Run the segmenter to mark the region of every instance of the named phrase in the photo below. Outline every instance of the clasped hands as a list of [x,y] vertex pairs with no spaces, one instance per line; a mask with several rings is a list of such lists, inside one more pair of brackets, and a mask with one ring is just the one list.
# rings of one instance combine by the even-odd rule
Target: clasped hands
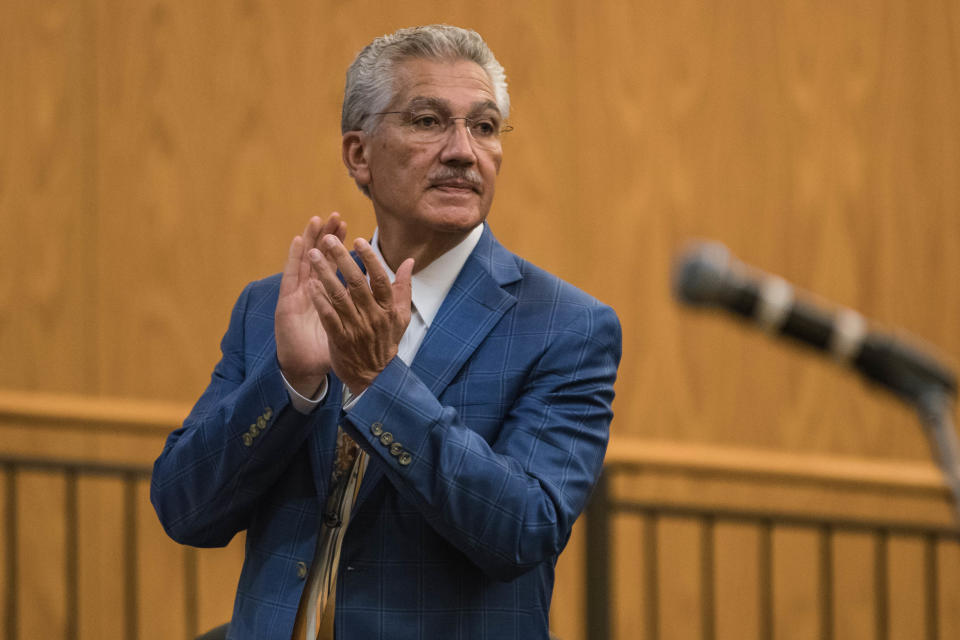
[[[335,212],[325,221],[318,217],[312,217],[303,233],[292,240],[282,277],[275,315],[275,329],[278,361],[285,377],[297,392],[307,397],[313,396],[331,369],[355,396],[365,390],[396,354],[399,342],[409,322],[413,260],[409,258],[401,264],[392,283],[369,243],[359,238],[353,244],[366,270],[366,276],[342,243],[346,236],[346,225]],[[337,275],[338,268],[343,277],[343,283]]]

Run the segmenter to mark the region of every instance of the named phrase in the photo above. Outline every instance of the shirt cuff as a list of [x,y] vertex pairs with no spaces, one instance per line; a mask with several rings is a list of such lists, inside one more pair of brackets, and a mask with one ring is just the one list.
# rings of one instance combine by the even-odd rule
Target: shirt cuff
[[290,397],[291,403],[296,410],[304,415],[309,414],[325,399],[329,385],[327,376],[325,376],[319,388],[312,398],[308,398],[297,392],[285,377],[281,371],[280,373],[281,377]]
[[366,391],[366,390],[355,396],[349,390],[345,384],[343,387],[343,405],[342,407],[345,412],[349,412],[362,397]]

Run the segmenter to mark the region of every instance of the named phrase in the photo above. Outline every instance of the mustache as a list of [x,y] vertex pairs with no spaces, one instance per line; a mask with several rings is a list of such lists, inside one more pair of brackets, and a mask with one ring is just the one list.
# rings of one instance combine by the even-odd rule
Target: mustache
[[428,175],[428,181],[432,184],[436,184],[451,181],[461,181],[466,182],[473,188],[480,189],[483,183],[482,176],[475,169],[468,167],[443,167]]

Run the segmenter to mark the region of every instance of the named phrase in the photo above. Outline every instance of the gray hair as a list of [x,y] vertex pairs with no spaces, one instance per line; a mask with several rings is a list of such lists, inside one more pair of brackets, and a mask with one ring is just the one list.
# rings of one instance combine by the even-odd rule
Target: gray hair
[[510,104],[505,72],[479,34],[474,31],[443,24],[437,24],[403,29],[377,38],[359,53],[347,71],[341,122],[342,133],[359,130],[368,130],[367,116],[386,110],[394,95],[394,66],[403,60],[417,58],[447,61],[466,60],[474,62],[484,69],[492,83],[496,102],[503,118],[508,118]]

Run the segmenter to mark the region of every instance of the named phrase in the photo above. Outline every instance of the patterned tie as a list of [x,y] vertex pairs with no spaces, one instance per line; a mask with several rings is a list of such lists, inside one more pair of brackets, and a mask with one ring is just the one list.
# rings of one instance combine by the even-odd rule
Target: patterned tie
[[331,477],[331,486],[318,538],[313,564],[294,627],[293,640],[333,640],[333,604],[341,547],[353,507],[367,463],[367,456],[347,433],[338,427],[336,456]]

